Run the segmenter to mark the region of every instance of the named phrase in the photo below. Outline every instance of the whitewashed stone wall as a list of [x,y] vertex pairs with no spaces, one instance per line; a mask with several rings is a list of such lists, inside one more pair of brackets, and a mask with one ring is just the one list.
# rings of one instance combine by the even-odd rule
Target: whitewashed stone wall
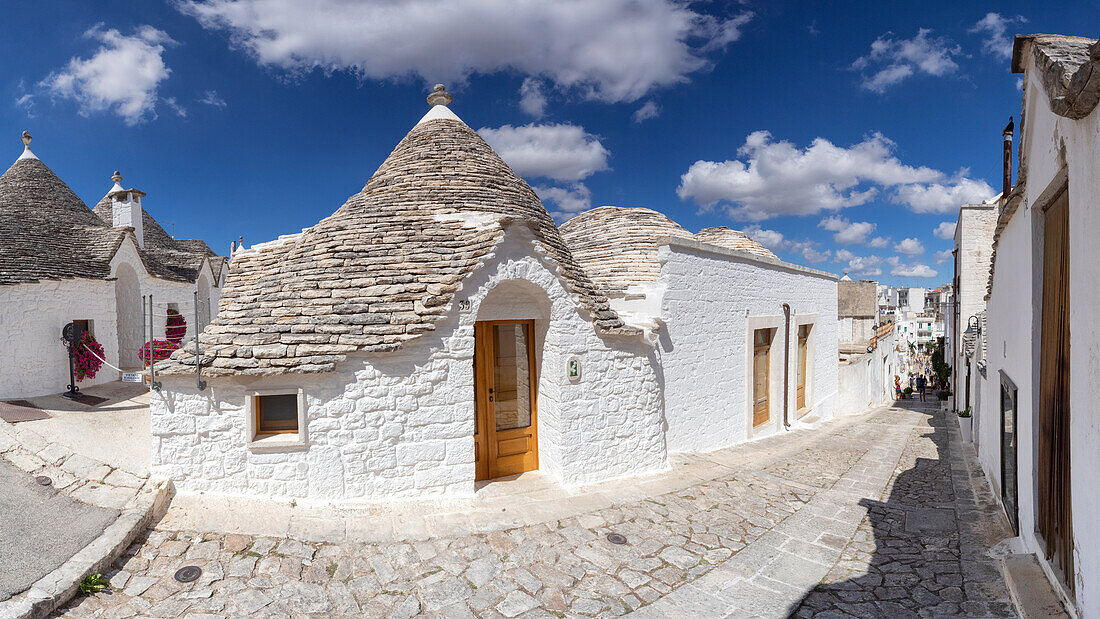
[[1100,501],[1100,485],[1095,483],[1096,471],[1100,471],[1100,425],[1097,421],[1095,387],[1100,371],[1100,326],[1096,319],[1100,298],[1097,274],[1100,257],[1100,211],[1095,204],[1100,192],[1100,176],[1096,172],[1100,156],[1100,107],[1079,121],[1053,115],[1029,54],[1026,60],[1025,104],[1026,108],[1021,157],[1027,173],[1024,201],[1003,230],[998,243],[992,290],[988,302],[988,365],[979,424],[979,457],[987,476],[1000,488],[999,407],[1000,370],[1005,372],[1018,387],[1019,455],[1018,475],[1021,535],[1029,551],[1042,553],[1036,535],[1035,479],[1032,464],[1036,448],[1041,330],[1043,219],[1044,200],[1068,178],[1069,202],[1070,334],[1071,485],[1075,552],[1077,611],[1079,616],[1100,616],[1100,519],[1094,517]]
[[839,364],[837,415],[843,415],[860,413],[870,408],[883,405],[893,401],[895,394],[893,375],[902,373],[900,356],[896,351],[897,336],[894,331],[880,340],[876,349],[872,352],[854,356]]
[[[986,308],[985,297],[987,293],[992,252],[993,236],[997,221],[998,209],[992,205],[964,205],[960,209],[955,236],[955,247],[958,253],[959,285],[954,294],[959,314],[959,324],[953,363],[953,383],[956,387],[956,406],[960,409],[966,408],[964,378],[967,361],[962,349],[962,334],[967,328],[969,319]],[[951,359],[952,350],[945,347],[945,355]],[[947,316],[947,320],[953,320],[953,316]]]
[[[670,240],[658,250],[662,284],[666,286],[662,308],[664,326],[658,333],[670,451],[709,451],[772,433],[782,429],[783,403],[783,362],[785,341],[782,302],[792,305],[789,381],[789,422],[793,425],[832,418],[836,406],[838,355],[837,281],[834,275],[690,241]],[[777,328],[772,344],[770,376],[771,389],[770,424],[754,432],[751,426],[752,329],[768,327]],[[798,323],[813,323],[808,349],[807,405],[810,410],[799,420],[795,402]]]
[[[577,313],[577,304],[527,230],[515,226],[456,295],[446,319],[433,332],[416,339],[398,353],[353,355],[334,372],[314,375],[288,375],[258,379],[210,378],[208,391],[197,392],[193,377],[165,377],[163,390],[152,397],[152,474],[172,479],[179,491],[341,500],[472,495],[474,488],[474,324],[476,320],[535,318],[539,389],[538,402],[539,468],[567,486],[667,468],[662,425],[663,407],[653,350],[640,338],[600,338],[587,318]],[[245,400],[251,389],[304,388],[307,407],[304,447],[268,452],[250,445]],[[572,353],[582,360],[582,380],[574,384],[565,379],[564,358]],[[470,302],[470,310],[458,310],[462,301]]]
[[[129,290],[116,292],[116,280],[69,279],[7,286],[0,286],[0,399],[23,398],[63,392],[68,386],[68,353],[60,338],[62,326],[73,320],[89,320],[95,338],[103,346],[106,360],[123,368],[139,367],[137,351],[121,351],[123,358],[120,364],[117,294],[132,294],[132,287],[123,284]],[[141,332],[140,295],[152,292],[157,302],[178,302],[181,309],[192,307],[194,285],[153,278],[147,273],[132,241],[127,238],[111,261],[112,275],[116,275],[121,265],[127,265],[137,273],[138,296],[136,312],[123,310],[124,320],[137,320],[129,329]],[[119,373],[104,365],[94,378],[77,383],[82,388],[118,380]],[[155,337],[164,338],[166,314],[163,307],[154,315]],[[216,304],[221,288],[210,287],[211,302]],[[188,316],[187,338],[193,337],[192,317]]]

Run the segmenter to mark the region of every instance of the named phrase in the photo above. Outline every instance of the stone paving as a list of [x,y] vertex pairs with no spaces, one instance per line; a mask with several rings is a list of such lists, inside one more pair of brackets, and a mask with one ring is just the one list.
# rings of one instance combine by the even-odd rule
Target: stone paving
[[[919,403],[906,403],[910,409],[886,409],[706,455],[726,473],[682,489],[540,524],[484,533],[385,543],[306,543],[293,539],[214,533],[198,534],[155,528],[130,548],[109,573],[113,590],[76,599],[58,612],[72,617],[191,616],[553,617],[638,615],[645,616],[1001,616],[1013,614],[996,562],[984,552],[1007,534],[990,502],[943,414]],[[202,567],[202,576],[194,583],[177,583],[171,575],[185,564]],[[610,532],[625,536],[626,544],[610,543]]]

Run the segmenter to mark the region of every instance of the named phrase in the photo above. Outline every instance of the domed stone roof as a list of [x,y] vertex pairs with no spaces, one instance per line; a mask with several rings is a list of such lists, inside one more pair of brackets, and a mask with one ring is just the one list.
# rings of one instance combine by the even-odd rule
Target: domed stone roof
[[29,150],[30,135],[24,132],[25,151],[0,178],[0,286],[38,281],[77,278],[103,279],[110,274],[109,260],[122,241],[124,231],[107,228],[67,185]]
[[700,242],[727,248],[732,250],[744,252],[771,259],[778,260],[777,256],[771,251],[742,232],[723,226],[702,229],[693,237]]
[[612,295],[620,295],[633,285],[658,280],[660,273],[660,265],[657,260],[658,240],[664,237],[693,238],[691,233],[659,212],[647,208],[604,206],[582,213],[561,225],[561,233],[576,259],[598,285]]
[[[526,225],[557,266],[565,283],[602,333],[635,333],[624,325],[602,294],[575,261],[553,221],[529,185],[515,174],[481,137],[446,108],[446,100],[436,96],[434,108],[403,138],[358,194],[353,195],[336,212],[305,231],[239,252],[234,255],[218,314],[201,336],[204,370],[212,374],[257,374],[330,371],[351,352],[388,352],[436,327],[461,284],[504,236],[504,225]],[[185,365],[194,365],[193,347],[176,352],[162,371],[182,371]]]

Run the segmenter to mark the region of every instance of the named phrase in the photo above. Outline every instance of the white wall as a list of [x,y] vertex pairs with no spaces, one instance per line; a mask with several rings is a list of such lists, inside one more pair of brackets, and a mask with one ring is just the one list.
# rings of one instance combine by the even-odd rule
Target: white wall
[[1060,173],[1068,173],[1069,198],[1070,330],[1071,482],[1078,613],[1082,616],[1100,616],[1100,517],[1100,485],[1095,483],[1096,471],[1100,471],[1100,424],[1096,415],[1095,386],[1100,373],[1100,328],[1096,320],[1096,308],[1100,306],[1100,288],[1096,284],[1096,265],[1100,264],[1100,246],[1094,241],[1100,234],[1100,214],[1096,199],[1100,194],[1100,175],[1095,174],[1100,157],[1100,112],[1096,109],[1084,119],[1074,121],[1054,115],[1028,56],[1023,153],[1026,170],[1026,187],[1024,201],[1002,232],[997,250],[993,289],[988,306],[988,382],[982,398],[979,457],[988,476],[999,484],[999,420],[998,399],[990,396],[999,390],[998,370],[1004,370],[1019,388],[1019,466],[1020,526],[1023,539],[1032,552],[1040,549],[1035,532],[1035,462],[1042,291],[1042,212],[1043,200],[1060,182]]
[[872,352],[852,357],[838,365],[838,396],[836,410],[837,415],[855,414],[893,401],[895,392],[893,382],[893,376],[901,373],[901,365],[896,348],[897,337],[894,331],[878,341],[878,347]]
[[[674,242],[660,247],[657,258],[662,262],[660,282],[666,286],[661,310],[665,325],[658,335],[665,390],[669,451],[709,451],[778,431],[782,427],[784,324],[782,302],[792,307],[789,383],[789,420],[792,426],[799,424],[795,408],[797,324],[814,322],[810,335],[807,386],[807,412],[804,421],[832,418],[836,402],[838,353],[837,288],[835,276],[740,257],[719,248],[708,250]],[[751,329],[765,327],[778,328],[772,343],[770,380],[772,387],[770,424],[754,433],[751,427]]]
[[[436,330],[421,336],[396,353],[352,355],[332,373],[253,378],[208,378],[209,390],[198,393],[192,376],[164,377],[164,389],[152,397],[153,474],[173,479],[179,491],[290,497],[331,500],[472,495],[474,488],[474,321],[487,319],[536,318],[539,369],[538,422],[540,468],[567,486],[663,469],[668,466],[663,433],[663,405],[655,352],[641,336],[600,338],[588,318],[577,313],[577,300],[565,289],[527,230],[515,225],[477,271],[466,280]],[[245,407],[248,390],[275,387],[304,387],[307,406],[306,445],[300,449],[269,452],[249,447]],[[565,376],[564,359],[575,354],[582,360],[581,381],[571,384]],[[458,311],[458,300],[471,301],[471,310]],[[498,286],[508,287],[508,294],[489,295]]]
[[[123,357],[120,363],[117,300],[120,294],[126,299],[137,294],[136,311],[133,306],[122,308],[123,321],[133,321],[123,329],[130,334],[125,339],[132,341],[134,332],[142,336],[140,295],[152,293],[157,306],[154,316],[154,337],[163,339],[166,320],[165,302],[177,302],[182,311],[192,312],[194,284],[156,279],[147,274],[132,240],[126,238],[110,263],[112,277],[116,277],[121,269],[133,269],[136,273],[137,287],[126,275],[121,278],[122,286],[115,280],[72,279],[0,286],[0,399],[24,398],[64,392],[68,385],[68,354],[59,337],[63,326],[73,320],[91,320],[94,338],[103,346],[106,360],[125,369],[138,368],[137,350],[121,351]],[[119,373],[104,365],[95,377],[76,383],[81,388],[118,380]],[[193,316],[187,314],[188,328],[186,338],[193,337]],[[209,287],[212,302],[216,304],[221,288]]]

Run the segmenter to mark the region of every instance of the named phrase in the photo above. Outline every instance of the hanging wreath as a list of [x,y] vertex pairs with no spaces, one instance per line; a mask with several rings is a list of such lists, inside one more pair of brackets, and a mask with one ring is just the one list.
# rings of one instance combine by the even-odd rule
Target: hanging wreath
[[85,330],[80,337],[75,346],[73,353],[74,372],[77,381],[94,378],[97,373],[102,366],[104,354],[104,349],[95,339],[91,332]]
[[176,309],[167,308],[166,335],[166,339],[174,343],[178,348],[186,333],[187,327],[187,323],[184,317]]
[[[152,363],[169,358],[172,353],[179,348],[178,344],[171,340],[153,340],[152,344],[153,348]],[[148,366],[150,362],[149,357],[150,344],[147,341],[139,352],[139,357],[144,364]]]

